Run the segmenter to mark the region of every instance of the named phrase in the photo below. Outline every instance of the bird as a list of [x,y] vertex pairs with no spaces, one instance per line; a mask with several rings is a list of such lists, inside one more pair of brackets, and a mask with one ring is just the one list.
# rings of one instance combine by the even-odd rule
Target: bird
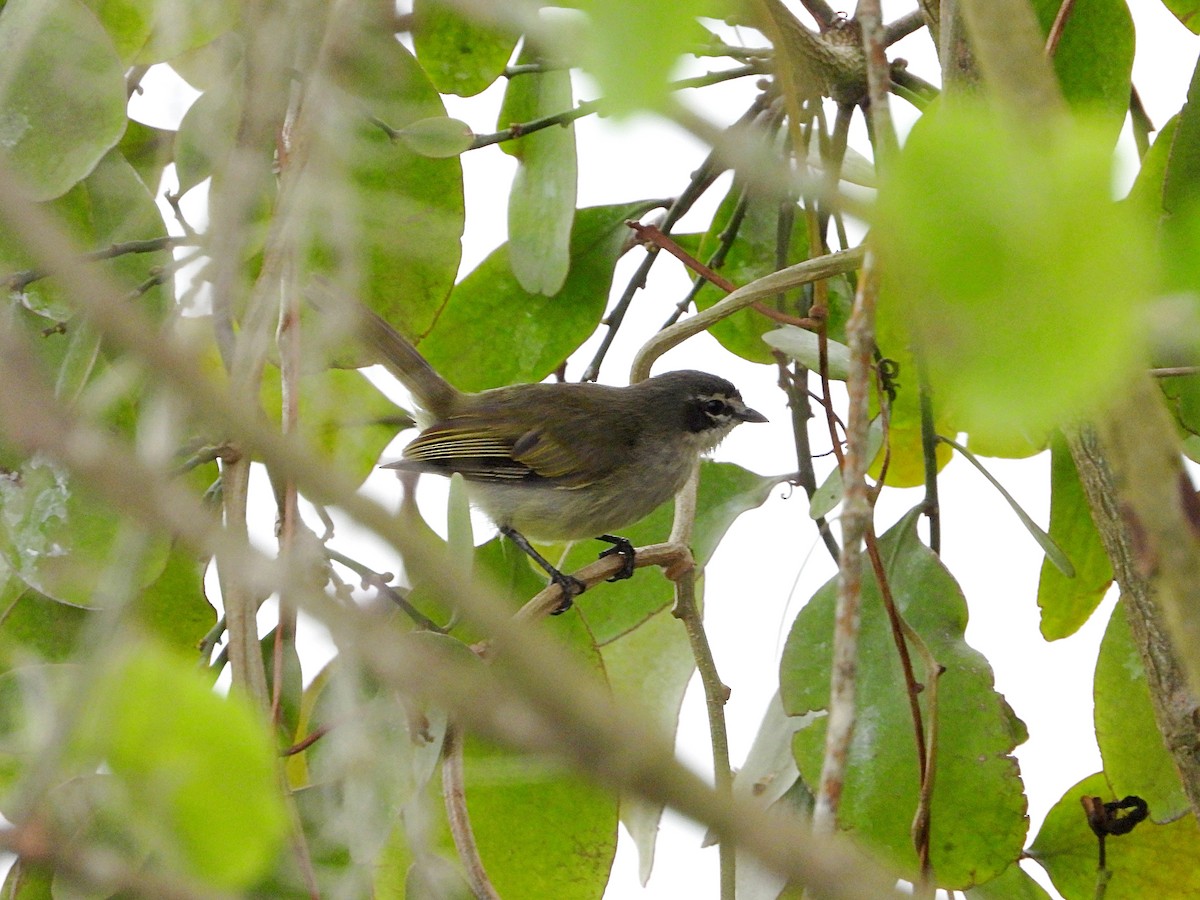
[[433,369],[416,348],[384,319],[364,307],[359,320],[360,335],[377,359],[412,392],[422,430],[404,449],[400,460],[385,464],[384,468],[464,477],[470,501],[485,512],[503,534],[539,564],[563,593],[556,614],[565,611],[585,588],[578,579],[560,572],[537,552],[529,540],[554,541],[595,538],[615,545],[600,555],[621,554],[626,564],[611,580],[632,577],[634,550],[629,540],[614,533],[642,518],[682,489],[700,455],[712,451],[738,424],[767,422],[766,416],[747,406],[735,386],[720,376],[693,370],[670,371],[627,386],[564,382],[519,384],[472,393],[460,391]]

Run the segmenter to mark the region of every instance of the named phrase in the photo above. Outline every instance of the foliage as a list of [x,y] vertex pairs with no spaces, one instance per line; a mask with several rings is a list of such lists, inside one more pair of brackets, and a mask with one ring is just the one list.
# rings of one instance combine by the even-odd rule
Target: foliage
[[[830,18],[818,34],[776,1],[471,5],[423,0],[398,17],[387,4],[238,4],[208,0],[12,0],[0,5],[0,263],[9,286],[0,353],[0,765],[0,847],[16,855],[4,896],[468,896],[490,883],[502,897],[602,897],[624,822],[649,877],[664,806],[704,819],[723,843],[721,896],[791,896],[827,862],[837,897],[876,873],[980,897],[1046,896],[1017,861],[1034,860],[1068,900],[1096,892],[1096,845],[1078,798],[1146,798],[1151,820],[1108,840],[1108,897],[1196,892],[1200,779],[1176,755],[1196,745],[1168,725],[1157,663],[1172,650],[1126,601],[1110,619],[1095,672],[1095,725],[1104,767],[1066,792],[1031,843],[1016,749],[1029,735],[965,635],[970,600],[938,555],[935,480],[964,433],[973,458],[1051,452],[1049,527],[1017,511],[1047,552],[1037,596],[1045,639],[1067,638],[1091,618],[1112,579],[1155,578],[1153,553],[1122,561],[1106,511],[1125,508],[1090,481],[1079,437],[1149,365],[1195,366],[1199,294],[1200,67],[1184,107],[1147,151],[1132,195],[1112,199],[1113,140],[1129,116],[1134,25],[1120,0],[1078,0],[1047,66],[1062,108],[1023,118],[994,95],[945,94],[928,106],[898,153],[879,106],[868,112],[879,166],[867,195],[839,178],[850,120],[866,108],[868,19]],[[542,589],[542,577],[498,538],[475,546],[459,484],[452,484],[447,541],[435,535],[408,497],[394,516],[357,492],[411,418],[360,369],[375,360],[354,339],[355,301],[383,317],[462,391],[541,380],[585,362],[593,375],[651,265],[667,251],[690,258],[694,304],[726,351],[777,372],[793,406],[799,472],[763,476],[729,463],[703,462],[689,541],[701,572],[739,516],[750,519],[782,480],[808,493],[793,545],[814,541],[827,516],[866,514],[864,561],[825,541],[841,570],[790,621],[775,700],[736,785],[729,764],[719,678],[688,608],[692,575],[641,568],[631,580],[598,585],[561,617],[507,616]],[[578,207],[583,161],[572,122],[595,113],[663,116],[715,147],[705,164],[653,196]],[[507,198],[508,238],[470,271],[459,273],[471,191],[461,158],[498,142],[517,169]],[[698,666],[712,713],[715,789],[700,785],[668,757],[685,689]],[[128,97],[169,68],[200,91],[173,131],[130,120]],[[1200,373],[1182,368],[1157,393],[1194,456],[1200,432]],[[735,124],[700,118],[679,97],[761,77]],[[814,834],[771,857],[772,829],[802,828],[815,801],[870,861]],[[877,538],[869,515],[876,493],[924,483],[929,500]],[[626,223],[653,213],[663,236],[625,286],[616,275],[633,242]],[[316,673],[296,632],[297,608],[331,632],[335,659]],[[447,103],[495,88],[498,131],[447,116]],[[816,281],[788,267],[829,259],[868,226],[870,253]],[[623,532],[639,547],[671,540],[676,512],[667,504]],[[357,559],[354,520],[381,537],[400,580]],[[567,572],[588,566],[601,544],[540,547]],[[847,673],[835,661],[848,629],[858,642],[852,703],[838,700]],[[1047,35],[1061,4],[1007,0]],[[830,750],[840,715],[856,722],[841,770]],[[820,487],[811,460],[833,437],[837,462]],[[268,473],[274,499],[248,504],[250,472]],[[673,230],[703,197],[712,213],[688,235]],[[207,196],[205,221],[184,221],[178,198]],[[726,288],[760,287],[761,303],[729,305]],[[870,463],[871,493],[848,467],[851,455]],[[1176,683],[1171,703],[1196,712],[1187,683]],[[1192,29],[1196,10],[1183,0],[1165,5]],[[671,80],[695,56],[714,71]],[[1168,489],[1197,519],[1190,485]],[[601,97],[578,104],[579,72]],[[273,559],[254,538],[275,528]],[[153,203],[168,183],[173,215]],[[766,805],[788,817],[762,825]]]

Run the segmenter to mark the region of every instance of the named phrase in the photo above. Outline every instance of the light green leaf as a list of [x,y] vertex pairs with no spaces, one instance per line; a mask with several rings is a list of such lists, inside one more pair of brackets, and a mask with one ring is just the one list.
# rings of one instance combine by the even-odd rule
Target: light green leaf
[[[1139,823],[1130,834],[1108,837],[1106,841],[1107,868],[1112,872],[1104,893],[1105,900],[1143,900],[1150,897],[1200,897],[1200,868],[1194,864],[1200,856],[1200,834],[1195,817],[1188,815],[1168,825],[1158,825],[1149,820]],[[1056,889],[1067,898],[1091,898],[1096,894],[1098,849],[1096,837],[1088,825],[1079,798],[1094,795],[1104,801],[1119,799],[1113,797],[1103,772],[1088,777],[1068,790],[1048,814],[1028,854],[1047,871]]]
[[140,64],[150,64],[172,59],[179,55],[203,46],[233,29],[240,21],[241,5],[235,0],[123,0],[139,7],[153,17],[149,36],[137,55],[136,62]]
[[[880,551],[898,611],[921,636],[944,671],[937,684],[938,769],[932,803],[931,862],[939,887],[961,890],[996,876],[1020,856],[1027,825],[1026,802],[1013,749],[1026,738],[1024,727],[994,688],[992,672],[986,660],[963,641],[967,608],[958,585],[936,556],[916,537],[917,514],[911,513],[879,539]],[[857,720],[839,812],[839,825],[893,866],[899,876],[909,878],[918,870],[910,832],[919,786],[912,720],[896,647],[872,570],[864,572],[857,689]],[[820,589],[797,616],[786,644],[780,669],[781,695],[785,711],[792,715],[828,709],[836,578]],[[824,751],[825,717],[795,734],[794,748],[801,775],[808,784],[818,782]],[[920,698],[928,727],[930,673],[923,672],[915,653],[916,678],[927,685]]]
[[442,158],[458,156],[471,147],[474,135],[469,126],[460,120],[446,117],[434,117],[416,121],[398,132],[399,136],[410,149],[423,156],[434,158]]
[[220,890],[247,887],[266,872],[282,844],[289,824],[275,771],[275,751],[261,719],[240,696],[217,697],[191,659],[179,658],[152,643],[129,650],[99,687],[97,701],[89,705],[89,724],[81,731],[82,747],[104,758],[130,808],[138,813],[126,821],[130,832],[156,850],[156,864],[177,868]]
[[0,145],[5,163],[25,184],[35,199],[44,200],[59,196],[87,175],[122,135],[126,124],[124,70],[112,42],[90,11],[76,0],[10,0],[0,12],[0,59],[4,60],[5,76],[0,82]]
[[934,395],[947,411],[955,431],[977,432],[989,440],[1044,434],[1058,424],[1094,412],[1142,360],[1144,336],[1136,327],[1156,279],[1149,224],[1131,207],[1110,200],[1111,139],[1078,119],[1053,122],[1035,141],[1009,128],[994,112],[965,102],[941,106],[922,117],[881,189],[875,230],[886,291],[881,303],[898,305],[894,314],[909,321],[927,364]]
[[[510,270],[506,245],[496,250],[456,286],[437,324],[419,348],[436,370],[462,390],[475,391],[515,383],[540,381],[550,374],[595,330],[606,306],[615,264],[626,233],[625,220],[642,214],[653,205],[646,202],[580,209],[570,236],[570,272],[561,290],[551,298],[523,289]],[[498,323],[503,327],[503,340],[496,340]]]
[[[813,494],[809,504],[809,516],[814,519],[823,518],[841,502],[844,494],[844,488],[840,468],[835,467]],[[883,418],[877,415],[871,422],[869,427],[866,457],[870,460],[875,460],[883,444]]]
[[[785,325],[762,335],[762,339],[771,347],[782,352],[810,370],[819,371],[820,366],[819,345],[819,338],[817,334],[809,330],[789,325]],[[850,363],[849,347],[834,340],[827,340],[827,367],[828,377],[832,380],[845,381],[848,375]]]
[[501,76],[516,46],[517,35],[476,20],[460,9],[439,0],[414,0],[413,41],[417,57],[430,79],[440,92],[467,97],[480,93]]
[[[676,733],[683,698],[695,667],[689,640],[681,622],[664,607],[636,628],[601,646],[600,651],[608,681],[614,698],[620,706],[648,711],[664,735]],[[638,849],[640,878],[643,884],[650,878],[663,804],[649,802],[629,792],[621,797],[620,817]],[[579,601],[581,611],[587,602]]]
[[1150,805],[1151,819],[1162,824],[1191,811],[1177,770],[1158,729],[1141,656],[1133,641],[1124,605],[1119,603],[1114,609],[1101,644],[1094,678],[1096,735],[1104,765],[1104,772],[1115,796],[1138,795]]
[[[534,132],[501,146],[519,159],[519,167],[513,181],[508,205],[508,260],[517,282],[530,294],[550,296],[560,293],[571,266],[571,238],[577,192],[577,162],[574,125],[569,123]],[[506,128],[570,110],[574,104],[569,70],[559,69],[520,76],[510,81],[500,113],[499,128]],[[523,52],[518,62],[530,62],[534,57]]]
[[1041,611],[1040,633],[1048,640],[1060,639],[1075,633],[1090,616],[1102,599],[1112,581],[1112,568],[1093,520],[1090,508],[1069,450],[1060,437],[1051,448],[1051,504],[1048,536],[1073,565],[1074,576],[1068,576],[1047,556],[1042,563],[1038,589],[1038,606]]

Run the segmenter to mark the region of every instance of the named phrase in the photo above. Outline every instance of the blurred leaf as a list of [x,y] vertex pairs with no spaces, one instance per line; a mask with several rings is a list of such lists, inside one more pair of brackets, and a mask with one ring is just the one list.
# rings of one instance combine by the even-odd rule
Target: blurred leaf
[[[508,218],[508,260],[517,282],[531,295],[556,296],[563,288],[574,256],[571,240],[577,192],[577,161],[574,125],[569,123],[536,131],[500,146],[520,161],[509,195]],[[501,129],[571,110],[574,103],[569,69],[558,69],[523,75],[509,81],[498,123]],[[535,56],[523,51],[517,63],[534,62]]]
[[437,0],[414,0],[413,42],[418,59],[434,86],[441,92],[467,97],[480,93],[501,77],[518,41],[516,35],[476,20],[455,7]]
[[417,121],[399,131],[398,135],[411,150],[423,156],[434,158],[441,158],[457,156],[469,149],[473,143],[474,135],[469,126],[460,120],[446,117],[435,117]]
[[[1078,112],[1104,121],[1114,144],[1128,112],[1135,39],[1133,22],[1125,0],[1076,0],[1071,9],[1053,58],[1053,63],[1065,99]],[[1048,34],[1061,6],[1061,0],[1034,0],[1033,5],[1044,35]]]
[[[1173,134],[1161,134],[1153,147],[1165,143],[1167,158],[1161,181],[1161,228],[1162,254],[1169,288],[1200,294],[1200,267],[1195,250],[1200,237],[1200,198],[1195,189],[1200,173],[1200,60],[1189,84],[1186,104],[1176,118]],[[1196,337],[1193,328],[1187,348],[1194,355]],[[1157,188],[1158,182],[1156,178],[1151,185]]]
[[161,575],[135,597],[132,607],[138,621],[167,646],[183,653],[195,654],[201,640],[216,623],[216,611],[209,602],[204,590],[205,563],[197,558],[188,550],[177,544],[171,548]]
[[566,283],[552,298],[523,290],[509,269],[506,245],[497,249],[455,287],[431,334],[421,344],[421,351],[438,372],[463,391],[475,391],[520,382],[538,382],[551,373],[593,333],[604,312],[616,262],[627,232],[624,222],[645,212],[654,204],[643,202],[579,210],[570,236],[571,264]]
[[[962,640],[968,613],[961,590],[940,561],[916,536],[916,513],[910,513],[878,540],[896,609],[922,637],[945,672],[938,681],[938,758],[932,809],[931,860],[939,887],[961,890],[995,876],[1020,857],[1027,824],[1025,796],[1012,749],[1026,739],[1024,727],[994,688],[992,671],[985,659]],[[839,812],[839,824],[867,848],[883,856],[901,877],[911,878],[918,868],[910,833],[919,787],[913,725],[899,660],[874,574],[864,571],[857,690],[857,720]],[[828,708],[836,578],[822,587],[796,617],[782,655],[780,683],[784,708],[791,716]],[[826,719],[822,717],[796,734],[794,747],[802,778],[817,784],[823,757]],[[929,678],[914,653],[917,680],[927,684],[921,698],[928,727]]]
[[1041,633],[1046,640],[1055,640],[1073,635],[1087,620],[1103,598],[1113,579],[1112,567],[1101,541],[1071,454],[1060,436],[1051,447],[1051,487],[1049,537],[1073,565],[1075,576],[1067,577],[1047,556],[1042,563],[1038,588],[1038,606],[1041,611]]
[[87,175],[122,135],[126,126],[124,70],[110,39],[92,14],[76,0],[10,0],[0,12],[0,54],[7,74],[0,86],[0,145],[5,163],[25,185],[34,199],[44,200],[59,196]]
[[1155,279],[1148,225],[1130,207],[1110,200],[1111,140],[1079,121],[1060,121],[1036,143],[1007,128],[996,115],[973,105],[941,106],[920,119],[880,194],[876,235],[886,287],[883,303],[897,303],[896,315],[909,321],[927,364],[934,396],[948,414],[954,431],[980,432],[992,439],[1043,433],[1062,421],[1094,412],[1142,359],[1143,339],[1136,326]]
[[1186,27],[1194,33],[1200,34],[1200,4],[1193,0],[1163,0],[1163,5]]
[[[736,286],[743,286],[780,268],[777,259],[779,220],[782,213],[780,198],[747,189],[740,181],[736,181],[722,202],[701,242],[697,255],[701,262],[708,264],[720,250],[732,225],[737,224],[736,235],[717,271]],[[746,308],[714,324],[709,330],[726,349],[753,362],[772,364],[775,358],[763,341],[764,335],[777,329],[779,324],[754,310]],[[807,259],[807,232],[803,215],[793,209],[793,222],[787,257],[789,263]],[[711,307],[723,298],[727,292],[708,282],[696,296],[696,307],[701,310]],[[798,302],[799,291],[794,291],[783,303],[773,299],[763,302],[774,309],[796,315],[800,313]],[[828,282],[831,291],[845,290],[845,279],[835,278]]]
[[357,297],[412,339],[425,334],[435,321],[454,282],[460,260],[464,210],[461,164],[457,158],[433,159],[416,154],[388,135],[422,119],[447,116],[442,101],[413,57],[394,36],[385,7],[356,5],[347,9],[326,52],[327,65],[315,77],[305,102],[311,137],[310,158],[295,186],[293,199],[298,244],[311,276],[328,281],[336,293]]
[[241,4],[234,0],[118,0],[122,4],[139,7],[143,15],[149,14],[153,16],[149,37],[137,55],[136,62],[140,64],[150,64],[172,59],[183,53],[201,47],[234,28],[240,21]]
[[[1149,820],[1139,823],[1130,834],[1107,837],[1107,867],[1113,873],[1104,893],[1105,900],[1142,900],[1149,897],[1181,897],[1200,896],[1200,868],[1194,864],[1200,856],[1200,834],[1195,817],[1188,815],[1168,825],[1158,825]],[[1096,893],[1098,849],[1096,839],[1088,824],[1079,799],[1084,796],[1098,796],[1105,801],[1114,799],[1102,772],[1086,778],[1067,791],[1049,812],[1028,854],[1047,871],[1056,889],[1067,898],[1092,898]]]
[[1094,678],[1096,735],[1104,765],[1104,772],[1114,796],[1138,795],[1149,804],[1152,820],[1159,823],[1169,822],[1191,811],[1177,770],[1158,730],[1141,656],[1134,643],[1123,603],[1114,608],[1101,644]]
[[707,43],[706,33],[696,20],[696,16],[713,14],[711,0],[662,0],[650,4],[631,0],[578,0],[572,4],[587,14],[590,26],[582,33],[566,35],[566,49],[581,56],[585,70],[599,82],[607,107],[614,115],[623,116],[643,108],[662,109],[670,96],[669,79],[681,56],[697,44]]
[[192,660],[182,659],[149,642],[129,651],[99,687],[97,702],[90,704],[88,725],[82,730],[83,746],[104,758],[136,816],[126,819],[126,827],[156,851],[156,864],[180,869],[214,887],[228,890],[246,886],[265,873],[284,841],[288,821],[275,772],[274,749],[258,715],[239,694],[224,698],[214,695]]

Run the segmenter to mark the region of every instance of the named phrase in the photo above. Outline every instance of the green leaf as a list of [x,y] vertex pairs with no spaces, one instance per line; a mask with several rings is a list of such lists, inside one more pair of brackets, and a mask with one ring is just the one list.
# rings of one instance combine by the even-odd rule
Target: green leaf
[[[937,557],[916,536],[917,514],[911,513],[879,539],[879,547],[897,610],[921,636],[944,671],[937,684],[938,756],[932,807],[931,862],[940,888],[961,890],[996,876],[1020,856],[1027,826],[1026,803],[1013,749],[1026,738],[1024,727],[994,688],[992,672],[985,659],[964,642],[967,608],[959,587]],[[901,877],[911,878],[918,868],[910,833],[919,787],[913,725],[898,656],[873,571],[864,572],[857,686],[857,720],[839,812],[839,822],[855,839],[890,862]],[[796,617],[782,655],[780,683],[784,709],[792,716],[828,708],[836,578],[820,589]],[[809,784],[818,782],[823,757],[826,719],[822,717],[796,735],[794,747],[802,778]],[[919,657],[914,653],[917,680],[927,684],[921,700],[927,728],[929,721],[930,674],[921,671]]]
[[[742,513],[760,506],[779,479],[761,476],[733,464],[702,461],[697,510],[692,547],[697,565],[703,566],[708,562],[727,530]],[[674,588],[661,572],[641,568],[632,579],[609,583],[588,592],[580,603],[580,615],[585,618],[598,644],[602,646],[635,628],[672,601]],[[669,536],[674,514],[674,502],[668,501],[640,522],[621,531],[636,546],[665,541]],[[570,571],[595,560],[599,552],[609,546],[595,541],[581,541],[574,545],[564,561],[564,571]]]
[[[625,220],[640,215],[654,205],[646,202],[580,209],[570,235],[570,272],[561,290],[551,298],[525,290],[509,270],[507,246],[501,246],[455,287],[434,329],[419,347],[434,368],[461,390],[474,391],[520,382],[538,382],[551,373],[594,331],[604,312],[615,265],[626,236]],[[503,340],[497,340],[498,329],[502,330]]]
[[175,131],[157,128],[129,119],[124,135],[116,148],[131,166],[151,195],[156,193],[161,182],[164,168],[172,159]]
[[[571,238],[577,192],[577,158],[573,122],[535,131],[501,147],[520,160],[510,192],[508,211],[508,259],[513,275],[524,290],[533,295],[553,296],[562,290],[572,263]],[[559,69],[520,76],[509,81],[498,123],[503,128],[567,111],[574,107],[569,69]],[[524,52],[517,62],[529,62],[534,58]]]
[[26,185],[34,199],[44,200],[59,196],[87,175],[121,136],[126,125],[124,69],[112,43],[93,15],[77,0],[10,0],[0,12],[0,54],[7,74],[0,87],[0,140],[4,161]]
[[339,294],[357,297],[412,339],[427,333],[441,310],[458,271],[465,214],[461,164],[457,158],[433,159],[416,154],[388,135],[420,120],[447,115],[441,99],[414,59],[393,34],[384,7],[355,5],[335,31],[338,39],[327,51],[328,66],[315,76],[305,104],[312,130],[310,158],[294,189],[294,211],[298,245],[311,277],[328,281]]
[[892,315],[909,321],[926,362],[933,393],[949,414],[954,430],[980,434],[989,440],[1037,439],[1059,423],[1094,412],[1142,361],[1145,338],[1137,327],[1156,278],[1148,225],[1131,207],[1110,200],[1111,140],[1079,120],[1051,122],[1035,141],[1009,128],[994,112],[965,103],[943,105],[922,117],[880,191],[876,230],[885,288],[880,305],[897,305]]
[[[676,734],[681,705],[695,666],[689,640],[682,624],[664,607],[638,627],[599,647],[605,672],[615,700],[623,708],[638,708],[648,712],[664,735]],[[633,794],[625,794],[620,800],[620,818],[638,848],[642,884],[650,877],[663,805],[646,801]]]
[[1038,587],[1037,605],[1041,611],[1041,634],[1048,640],[1055,640],[1073,635],[1087,620],[1103,598],[1113,578],[1112,568],[1096,527],[1070,451],[1061,437],[1051,447],[1051,496],[1049,537],[1074,567],[1074,577],[1067,576],[1047,556],[1042,563]]
[[221,698],[214,694],[192,660],[181,658],[152,643],[129,650],[99,686],[97,701],[89,705],[89,719],[81,734],[83,747],[103,757],[130,808],[138,813],[125,821],[129,831],[156,851],[156,863],[186,872],[213,887],[230,890],[248,886],[268,870],[282,844],[289,825],[275,770],[275,752],[261,718],[240,695]]
[[440,92],[466,97],[480,93],[501,76],[516,46],[517,34],[476,20],[459,9],[438,0],[416,0],[413,4],[413,42],[417,57],[432,82]]
[[[1200,62],[1199,60],[1188,89],[1187,102],[1177,117],[1173,135],[1160,135],[1154,146],[1166,142],[1167,159],[1161,185],[1162,235],[1162,252],[1169,288],[1176,290],[1196,292],[1200,287],[1200,269],[1194,249],[1200,236],[1200,200],[1195,193],[1195,185],[1200,177]],[[1187,350],[1194,353],[1194,347],[1188,343]]]
[[[1142,900],[1149,897],[1181,897],[1200,896],[1200,868],[1194,864],[1200,856],[1200,833],[1194,816],[1188,815],[1168,825],[1158,825],[1148,820],[1138,824],[1130,834],[1108,837],[1106,841],[1107,866],[1112,874],[1104,894],[1105,900]],[[1090,898],[1095,896],[1097,880],[1097,839],[1088,825],[1080,801],[1082,796],[1097,796],[1106,801],[1114,799],[1102,772],[1086,778],[1067,791],[1050,811],[1028,853],[1047,871],[1056,889],[1067,898]]]
[[1134,644],[1124,606],[1119,603],[1114,609],[1101,644],[1094,678],[1096,735],[1104,765],[1104,772],[1115,796],[1138,795],[1149,803],[1152,819],[1162,824],[1191,811],[1177,770],[1156,723],[1141,655]]
[[[701,261],[710,264],[721,250],[731,225],[737,224],[736,236],[716,270],[736,286],[743,286],[780,268],[777,259],[779,220],[782,213],[780,199],[748,188],[737,180],[722,202],[703,238],[697,255]],[[726,349],[753,362],[772,364],[774,360],[771,350],[763,342],[763,335],[778,329],[777,323],[753,309],[745,309],[716,323],[709,330]],[[807,259],[807,232],[803,215],[793,214],[793,225],[787,256],[789,263]],[[713,306],[723,298],[726,292],[708,282],[696,296],[696,307],[702,310]],[[798,290],[785,302],[765,301],[770,307],[799,316]],[[844,277],[828,281],[831,292],[844,294],[847,289]]]
[[[819,371],[820,365],[819,338],[817,334],[809,330],[790,325],[785,325],[762,334],[762,338],[768,346],[785,354],[810,370]],[[827,375],[832,380],[846,381],[850,366],[850,354],[847,346],[834,340],[827,340]]]
[[[1103,120],[1114,144],[1129,109],[1131,76],[1135,41],[1133,21],[1125,0],[1077,0],[1072,7],[1053,58],[1053,63],[1065,100],[1079,113]],[[1060,0],[1034,0],[1033,6],[1043,33],[1047,35],[1061,6]]]
[[1192,0],[1163,0],[1163,5],[1186,27],[1194,33],[1200,34],[1200,4]]

